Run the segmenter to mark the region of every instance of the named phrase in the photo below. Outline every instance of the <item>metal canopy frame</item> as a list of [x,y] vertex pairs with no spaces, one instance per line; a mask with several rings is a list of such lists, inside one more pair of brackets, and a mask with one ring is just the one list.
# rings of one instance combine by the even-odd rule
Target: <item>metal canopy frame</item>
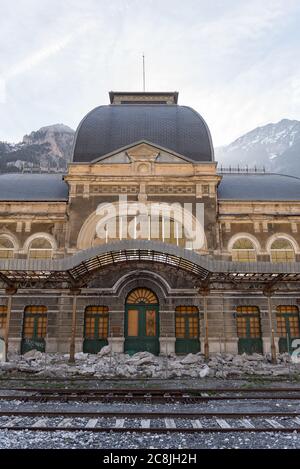
[[77,288],[86,286],[96,272],[103,270],[112,265],[134,262],[146,262],[167,265],[188,272],[199,279],[199,286],[205,287],[209,284],[218,284],[220,288],[225,288],[226,284],[234,285],[239,289],[245,288],[270,289],[279,284],[284,284],[292,282],[300,282],[300,262],[274,264],[270,262],[264,262],[246,263],[216,260],[213,256],[201,255],[194,251],[157,241],[133,240],[123,240],[125,241],[114,242],[80,252],[62,259],[46,260],[12,259],[0,260],[0,281],[4,282],[7,287],[24,288]]

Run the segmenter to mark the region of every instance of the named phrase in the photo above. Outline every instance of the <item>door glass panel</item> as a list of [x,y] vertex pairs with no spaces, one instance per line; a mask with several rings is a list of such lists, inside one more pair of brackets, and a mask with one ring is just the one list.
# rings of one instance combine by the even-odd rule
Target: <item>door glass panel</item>
[[156,314],[155,310],[147,310],[146,313],[146,335],[149,336],[155,336],[156,334]]
[[190,317],[188,318],[189,328],[189,338],[194,338],[194,339],[198,338],[198,318],[196,317]]
[[176,337],[179,338],[184,338],[185,336],[185,321],[184,317],[182,317],[176,316]]
[[128,310],[128,336],[138,336],[138,310],[135,310],[132,309]]

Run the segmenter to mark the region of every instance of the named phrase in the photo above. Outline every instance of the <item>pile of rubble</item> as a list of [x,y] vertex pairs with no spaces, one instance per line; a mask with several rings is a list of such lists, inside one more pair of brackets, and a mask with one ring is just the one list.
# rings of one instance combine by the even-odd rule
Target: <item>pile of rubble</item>
[[222,378],[242,376],[246,378],[248,375],[283,377],[300,376],[300,363],[293,363],[289,354],[282,354],[277,356],[277,365],[272,364],[270,355],[246,355],[216,354],[211,356],[207,363],[201,353],[182,356],[171,355],[167,356],[155,356],[148,352],[140,352],[130,356],[126,354],[118,354],[112,353],[110,346],[106,346],[96,355],[81,353],[75,355],[76,360],[75,365],[70,365],[68,361],[69,355],[57,354],[46,354],[36,351],[30,351],[22,356],[10,354],[8,363],[0,363],[0,375],[25,373],[29,373],[44,377],[63,377],[80,376],[104,378],[118,377],[127,378],[143,377],[148,378],[198,378],[213,377]]

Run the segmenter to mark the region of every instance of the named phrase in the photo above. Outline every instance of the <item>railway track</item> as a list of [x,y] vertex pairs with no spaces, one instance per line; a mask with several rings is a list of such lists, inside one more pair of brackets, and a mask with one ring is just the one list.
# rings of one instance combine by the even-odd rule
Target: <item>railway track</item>
[[126,389],[83,389],[75,388],[71,389],[27,388],[14,388],[8,389],[0,389],[0,401],[10,401],[17,400],[26,402],[30,401],[35,402],[46,402],[50,401],[63,402],[73,401],[94,402],[124,402],[131,403],[140,402],[163,403],[170,402],[193,403],[212,401],[233,400],[300,400],[300,388],[252,388],[246,389],[226,388],[213,389],[209,388],[176,390],[172,389],[136,389],[132,390]]
[[286,412],[256,412],[240,413],[220,412],[216,413],[188,412],[58,412],[20,411],[8,411],[0,413],[0,431],[7,431],[62,432],[88,432],[99,433],[103,432],[132,433],[204,433],[253,432],[278,432],[285,433],[300,432],[300,413]]

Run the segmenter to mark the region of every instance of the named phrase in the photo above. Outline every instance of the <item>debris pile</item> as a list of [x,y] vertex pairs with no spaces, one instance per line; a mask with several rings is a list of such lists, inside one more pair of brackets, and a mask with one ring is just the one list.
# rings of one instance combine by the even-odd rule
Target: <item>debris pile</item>
[[80,352],[75,355],[76,362],[73,366],[68,363],[69,355],[56,353],[48,354],[33,350],[23,355],[10,354],[8,363],[0,363],[0,375],[26,373],[44,377],[68,377],[75,376],[106,378],[116,377],[127,378],[136,378],[140,377],[149,378],[200,378],[211,377],[222,378],[253,375],[258,376],[288,377],[295,376],[300,376],[300,363],[293,363],[289,354],[282,354],[277,356],[277,365],[272,364],[270,354],[262,355],[258,354],[248,355],[215,354],[206,362],[202,353],[179,356],[173,354],[166,356],[156,356],[148,352],[140,352],[132,355],[112,353],[110,346],[106,346],[97,354],[93,355]]

